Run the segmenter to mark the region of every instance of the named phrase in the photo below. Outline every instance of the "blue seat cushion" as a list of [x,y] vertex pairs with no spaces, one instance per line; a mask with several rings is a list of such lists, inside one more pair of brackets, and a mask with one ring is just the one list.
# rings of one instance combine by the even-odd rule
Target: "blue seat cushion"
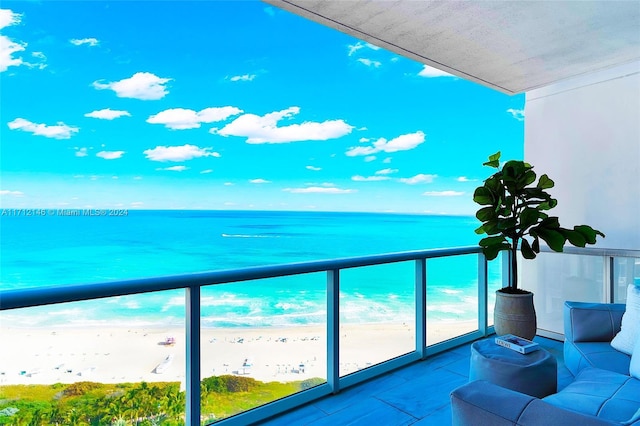
[[623,423],[631,420],[640,407],[640,380],[626,375],[607,370],[592,367],[588,367],[581,370],[573,382],[560,392],[546,397],[544,401],[556,406],[569,410],[591,415],[611,421]]
[[609,342],[579,342],[565,341],[564,346],[564,361],[567,367],[575,377],[583,368],[589,367],[593,367],[610,370],[620,374],[629,375],[629,369],[631,357],[613,348]]

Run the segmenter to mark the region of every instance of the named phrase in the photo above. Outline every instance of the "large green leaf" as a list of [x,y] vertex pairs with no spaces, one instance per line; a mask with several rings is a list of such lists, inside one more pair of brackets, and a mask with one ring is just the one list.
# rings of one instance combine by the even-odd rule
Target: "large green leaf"
[[535,182],[536,178],[536,173],[532,170],[527,170],[521,177],[518,181],[520,188],[523,188],[529,185],[534,182]]
[[484,185],[484,186],[492,191],[492,192],[497,193],[501,192],[502,186],[501,188],[501,183],[500,178],[498,173],[494,175],[485,180]]
[[602,232],[598,231],[587,225],[577,225],[579,226],[574,226],[574,230],[582,235],[585,239],[588,244],[596,244],[596,236],[599,235],[602,237],[606,237]]
[[491,220],[497,218],[497,214],[494,207],[489,206],[481,209],[476,213],[476,218],[483,222]]
[[536,253],[540,253],[539,237],[535,237],[532,244],[531,243],[532,250]]
[[557,229],[560,227],[558,217],[552,216],[551,216],[542,220],[541,224],[540,222],[541,227],[548,229]]
[[483,253],[484,253],[488,260],[492,260],[496,258],[500,251],[510,248],[509,244],[503,236],[496,236],[492,237],[487,237],[480,240],[479,244],[482,248]]
[[539,202],[551,200],[551,196],[543,190],[539,188],[535,187],[530,187],[522,190],[522,194],[527,198],[527,202],[534,202],[538,201]]
[[543,189],[548,189],[554,187],[554,181],[549,178],[546,174],[543,174],[540,178],[538,182],[537,187]]
[[476,229],[475,230],[474,232],[479,235],[483,234],[487,231],[484,230],[484,224],[482,225]]
[[500,245],[485,247],[482,250],[483,254],[486,256],[487,260],[494,260],[502,250],[509,249],[510,246],[506,243],[502,244],[504,245]]
[[490,161],[483,163],[483,165],[495,168],[499,168],[499,161],[501,154],[500,150],[498,152],[494,154],[489,156],[489,160]]
[[522,239],[521,244],[521,252],[522,256],[526,259],[533,259],[536,257],[536,253],[533,250],[529,243],[526,239]]
[[540,203],[538,207],[539,210],[549,210],[553,208],[557,205],[557,200],[552,198],[547,201]]
[[585,237],[578,231],[561,228],[560,231],[567,239],[571,244],[577,247],[585,247],[587,242]]
[[473,201],[481,205],[489,205],[494,204],[495,198],[492,192],[487,188],[483,186],[477,188],[474,192]]
[[555,230],[546,228],[541,228],[539,227],[537,232],[540,238],[542,238],[552,250],[558,252],[562,252],[566,240],[564,236],[559,232]]
[[517,223],[517,219],[514,217],[507,217],[509,218],[499,219],[497,221],[497,228],[503,231],[511,229],[516,227]]
[[485,232],[489,235],[493,235],[498,234],[501,232],[497,224],[497,220],[492,220],[494,221],[489,221],[485,223],[484,222],[483,228]]
[[504,242],[506,242],[506,239],[502,236],[489,236],[491,237],[486,237],[480,240],[479,245],[482,247],[486,247],[494,245],[498,245]]
[[531,226],[537,223],[539,217],[539,213],[536,209],[527,207],[527,208],[523,209],[520,215],[520,224],[522,229],[527,229]]

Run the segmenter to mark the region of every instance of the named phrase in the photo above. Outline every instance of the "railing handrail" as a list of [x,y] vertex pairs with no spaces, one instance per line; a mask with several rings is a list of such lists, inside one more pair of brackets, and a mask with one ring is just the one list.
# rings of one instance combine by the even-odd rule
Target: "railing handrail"
[[102,298],[205,286],[318,272],[424,259],[479,253],[481,249],[478,245],[461,247],[418,250],[372,255],[290,263],[265,266],[258,266],[235,269],[210,271],[146,278],[83,284],[60,285],[7,290],[0,292],[0,311],[14,309]]
[[[26,288],[0,291],[0,311],[37,306],[144,293],[223,284],[252,280],[359,267],[398,262],[477,253],[481,251],[480,246],[465,246],[461,247],[418,250],[331,259],[239,268],[235,269],[209,271],[154,277],[83,284],[58,285]],[[582,248],[569,246],[564,248],[563,254],[617,257],[633,257],[640,258],[640,250],[601,248]],[[543,245],[540,250],[545,253],[556,253]]]
[[[635,257],[640,258],[640,250],[628,249],[621,249],[593,247],[577,247],[569,246],[564,248],[562,253],[567,254],[582,255],[595,256],[618,257]],[[546,246],[540,246],[541,252],[550,253],[557,253]]]

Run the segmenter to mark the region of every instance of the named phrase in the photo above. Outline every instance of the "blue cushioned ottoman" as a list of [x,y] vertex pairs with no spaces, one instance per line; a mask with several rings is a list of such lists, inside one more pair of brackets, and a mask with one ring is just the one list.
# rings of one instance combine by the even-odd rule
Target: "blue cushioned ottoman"
[[528,354],[523,354],[497,345],[492,338],[475,342],[471,345],[471,353],[469,381],[480,380],[485,380],[500,386],[536,397],[541,398],[557,392],[557,362],[554,356],[542,348]]

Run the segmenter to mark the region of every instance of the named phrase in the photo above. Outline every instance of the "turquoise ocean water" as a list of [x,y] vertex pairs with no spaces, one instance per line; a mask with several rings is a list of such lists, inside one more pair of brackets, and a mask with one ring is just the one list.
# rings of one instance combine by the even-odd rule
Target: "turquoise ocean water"
[[[479,237],[472,231],[479,225],[474,217],[355,213],[221,211],[129,211],[126,216],[6,216],[1,218],[0,290],[31,287],[97,282],[236,268],[434,248],[476,245]],[[202,292],[202,322],[204,326],[279,326],[323,323],[325,318],[326,274],[315,274],[207,287]],[[184,320],[184,291],[172,291],[4,312],[1,319],[9,324],[37,326],[47,324],[118,325],[182,324]],[[344,321],[361,322],[413,319],[413,261],[399,264],[344,270],[341,275],[341,314]],[[471,255],[431,260],[428,264],[428,315],[435,320],[471,319],[476,317],[477,256]],[[499,280],[497,264],[490,267],[490,282]]]

